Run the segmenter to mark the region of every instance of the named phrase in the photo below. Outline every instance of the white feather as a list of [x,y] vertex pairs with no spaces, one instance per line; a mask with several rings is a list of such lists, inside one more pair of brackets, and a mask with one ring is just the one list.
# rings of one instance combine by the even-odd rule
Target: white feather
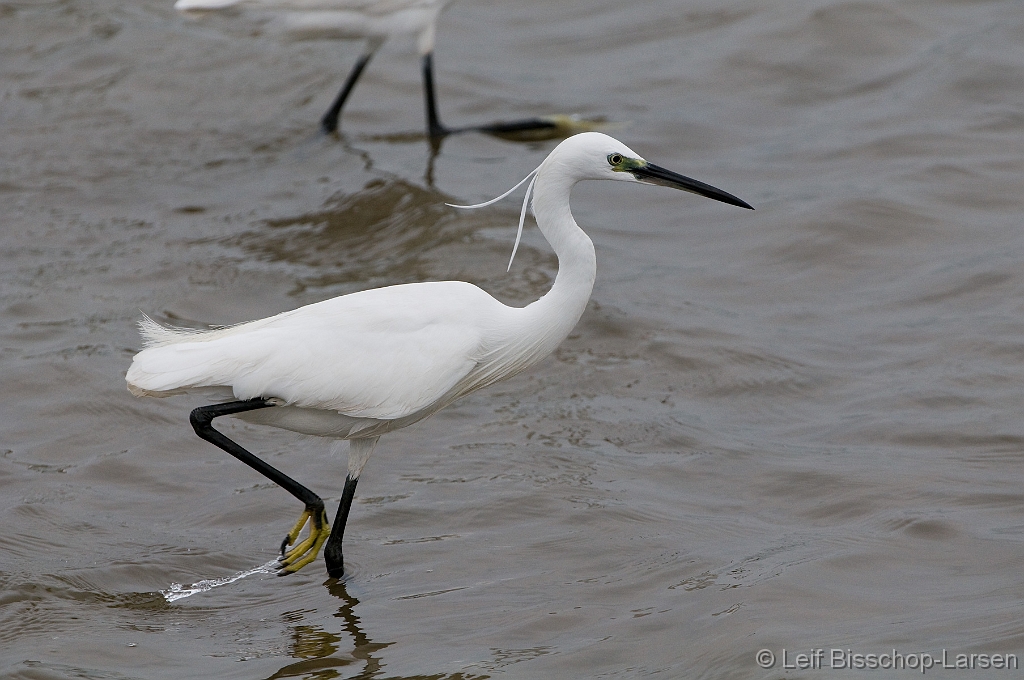
[[461,209],[475,209],[489,206],[503,199],[508,196],[521,186],[525,181],[530,180],[524,198],[516,237],[513,249],[507,269],[509,272],[521,239],[527,209],[534,185],[537,173],[541,166],[537,168],[532,171],[522,180],[509,190],[497,197],[485,202],[473,205],[459,205],[446,203],[448,206]]

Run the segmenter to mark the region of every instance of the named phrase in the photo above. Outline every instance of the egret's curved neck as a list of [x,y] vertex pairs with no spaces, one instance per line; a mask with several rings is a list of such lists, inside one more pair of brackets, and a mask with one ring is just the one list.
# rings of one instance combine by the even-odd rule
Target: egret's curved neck
[[533,208],[539,228],[557,255],[559,266],[555,281],[547,294],[524,308],[502,307],[507,312],[488,349],[489,357],[478,364],[478,369],[451,391],[449,401],[469,392],[521,372],[552,353],[568,335],[581,317],[592,291],[596,275],[596,258],[593,243],[575,222],[568,206],[572,187],[577,183],[576,174],[549,156],[539,169],[534,186]]
[[566,337],[580,318],[590,297],[596,277],[596,255],[592,241],[576,223],[570,211],[569,200],[572,188],[578,181],[571,170],[559,163],[557,158],[550,158],[541,166],[536,179],[532,204],[538,227],[557,255],[559,268],[553,286],[547,294],[527,308],[537,316],[537,321],[544,326],[546,336],[557,343]]

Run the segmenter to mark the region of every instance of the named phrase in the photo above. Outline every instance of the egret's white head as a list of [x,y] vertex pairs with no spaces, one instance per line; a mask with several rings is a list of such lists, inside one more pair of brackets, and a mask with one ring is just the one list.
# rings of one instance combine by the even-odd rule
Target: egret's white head
[[[558,144],[541,166],[542,171],[547,166],[553,173],[576,181],[605,179],[614,180],[636,181],[632,175],[623,173],[617,169],[625,159],[634,159],[638,162],[646,162],[638,154],[616,139],[600,132],[583,132],[567,138]],[[611,159],[615,160],[616,164],[611,163]]]
[[676,188],[740,207],[753,209],[749,204],[730,194],[707,184],[654,165],[614,138],[599,132],[585,132],[573,136],[560,143],[541,167],[541,172],[550,163],[553,170],[575,180],[600,179],[636,182]]

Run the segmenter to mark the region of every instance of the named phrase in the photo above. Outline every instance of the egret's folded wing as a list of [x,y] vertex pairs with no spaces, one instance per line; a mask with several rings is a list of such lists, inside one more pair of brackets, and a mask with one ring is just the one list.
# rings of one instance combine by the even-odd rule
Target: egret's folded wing
[[475,367],[480,357],[489,306],[500,304],[470,284],[413,284],[354,294],[312,305],[270,318],[200,335],[182,334],[179,341],[163,340],[136,355],[127,377],[130,389],[137,394],[156,394],[200,387],[230,386],[237,398],[275,397],[297,406],[332,410],[355,417],[397,419],[416,413],[439,400]]

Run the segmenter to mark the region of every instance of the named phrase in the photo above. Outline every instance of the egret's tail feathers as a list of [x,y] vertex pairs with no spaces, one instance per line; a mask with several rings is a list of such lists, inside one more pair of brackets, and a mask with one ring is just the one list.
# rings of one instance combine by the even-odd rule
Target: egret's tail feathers
[[230,376],[226,375],[234,366],[218,358],[215,351],[211,352],[209,342],[181,342],[165,341],[161,344],[152,345],[137,354],[127,372],[126,379],[129,391],[136,396],[168,396],[196,388],[209,388],[230,385]]
[[142,317],[137,324],[145,347],[157,347],[195,339],[208,331],[169,326],[165,326],[157,322],[143,312]]
[[213,387],[228,384],[224,381],[227,377],[219,374],[230,369],[211,346],[210,341],[231,333],[234,326],[204,330],[165,326],[143,313],[138,325],[146,348],[135,356],[126,376],[129,391],[136,396],[167,396],[180,393],[196,387]]

